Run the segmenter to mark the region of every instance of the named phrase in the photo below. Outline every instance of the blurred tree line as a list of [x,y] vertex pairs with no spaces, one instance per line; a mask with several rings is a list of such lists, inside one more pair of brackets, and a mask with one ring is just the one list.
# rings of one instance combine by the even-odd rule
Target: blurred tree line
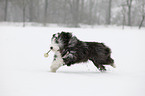
[[45,26],[49,23],[53,23],[66,25],[68,26],[79,27],[80,24],[97,25],[122,25],[123,27],[127,25],[128,26],[139,26],[139,28],[140,28],[145,25],[144,19],[145,17],[145,0],[0,0],[0,21],[3,22],[25,22],[34,22],[43,24]]

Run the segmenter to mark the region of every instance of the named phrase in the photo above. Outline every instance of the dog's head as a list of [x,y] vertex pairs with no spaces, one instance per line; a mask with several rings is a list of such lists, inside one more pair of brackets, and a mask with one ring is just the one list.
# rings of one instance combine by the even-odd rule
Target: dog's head
[[63,48],[69,44],[70,42],[68,41],[70,41],[72,37],[72,33],[66,32],[63,32],[59,33],[53,34],[51,41],[50,49],[54,51],[57,51]]

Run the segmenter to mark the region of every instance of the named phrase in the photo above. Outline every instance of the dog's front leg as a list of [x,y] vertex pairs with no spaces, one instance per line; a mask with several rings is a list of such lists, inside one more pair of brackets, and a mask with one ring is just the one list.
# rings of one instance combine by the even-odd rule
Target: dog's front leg
[[54,59],[51,66],[50,65],[51,72],[55,72],[64,64],[63,60],[59,51],[57,51],[54,56]]
[[76,59],[74,54],[75,52],[74,51],[70,51],[69,53],[69,51],[63,56],[63,60],[65,64],[65,65],[69,66],[74,63],[75,63]]

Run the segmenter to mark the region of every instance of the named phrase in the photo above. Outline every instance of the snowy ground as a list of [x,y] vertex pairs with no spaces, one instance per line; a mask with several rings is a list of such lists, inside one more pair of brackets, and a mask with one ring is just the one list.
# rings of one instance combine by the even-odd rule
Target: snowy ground
[[[124,30],[118,27],[111,27],[81,28],[55,28],[33,27],[28,27],[24,28],[18,27],[8,27],[2,26],[4,27],[0,27],[0,96],[145,96],[145,55],[144,57],[145,51],[145,29],[139,30],[135,28],[127,28]],[[117,68],[114,69],[109,66],[106,66],[108,71],[103,73],[99,72],[95,67],[92,62],[89,62],[72,66],[70,67],[65,66],[60,68],[56,73],[51,73],[49,68],[53,59],[53,54],[51,51],[49,58],[43,57],[44,53],[48,51],[51,37],[55,33],[59,32],[61,31],[66,31],[73,32],[80,40],[89,41],[94,41],[103,42],[107,45],[112,49],[112,58],[114,58]]]

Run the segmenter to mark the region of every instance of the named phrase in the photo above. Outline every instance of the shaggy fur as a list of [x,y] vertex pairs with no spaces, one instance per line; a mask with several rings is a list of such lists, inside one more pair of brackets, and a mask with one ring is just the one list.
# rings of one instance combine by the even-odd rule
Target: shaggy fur
[[102,43],[94,42],[85,42],[81,41],[76,37],[71,34],[73,33],[66,32],[62,32],[60,33],[54,34],[51,41],[52,41],[52,45],[51,43],[50,48],[51,49],[55,52],[54,59],[53,63],[52,61],[51,70],[52,72],[56,72],[57,69],[61,66],[65,65],[70,66],[74,64],[82,62],[87,62],[85,61],[91,60],[97,68],[101,71],[106,71],[106,69],[104,65],[112,65],[110,66],[115,67],[114,65],[114,61],[111,57],[111,52],[110,48],[106,46]]

